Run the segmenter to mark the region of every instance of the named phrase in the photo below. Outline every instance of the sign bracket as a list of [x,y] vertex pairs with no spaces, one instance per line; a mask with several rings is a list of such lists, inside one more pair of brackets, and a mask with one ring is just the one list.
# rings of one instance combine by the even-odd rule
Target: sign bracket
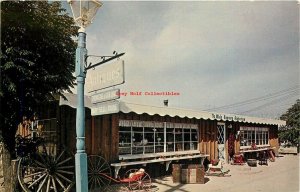
[[[101,57],[102,59],[102,61],[92,65],[92,63],[91,63],[87,66],[85,67],[85,71],[89,70],[90,69],[94,68],[105,63],[109,61],[111,61],[115,59],[117,59],[125,54],[126,53],[122,53],[118,54],[118,53],[114,51],[113,54],[116,54],[113,56],[98,56],[96,57]],[[86,59],[86,61],[88,57],[87,55]],[[91,54],[90,56],[92,56]]]

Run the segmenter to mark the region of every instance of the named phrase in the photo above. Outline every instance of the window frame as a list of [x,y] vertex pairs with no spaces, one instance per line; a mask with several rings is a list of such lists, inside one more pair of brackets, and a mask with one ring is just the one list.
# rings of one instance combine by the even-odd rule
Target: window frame
[[[156,153],[165,152],[189,151],[198,150],[198,143],[199,129],[197,124],[180,123],[160,122],[148,121],[126,120],[119,120],[119,142],[118,147],[119,151],[119,155],[128,155]],[[130,142],[127,141],[130,134]],[[123,138],[127,134],[127,139]],[[154,134],[150,131],[152,129]],[[136,136],[137,133],[140,136]]]
[[[256,146],[259,147],[265,147],[270,146],[269,141],[269,128],[265,127],[249,127],[243,126],[241,127],[240,128],[240,148],[243,149],[251,147],[252,143],[255,142]],[[248,142],[244,145],[245,144],[241,144],[245,142]]]

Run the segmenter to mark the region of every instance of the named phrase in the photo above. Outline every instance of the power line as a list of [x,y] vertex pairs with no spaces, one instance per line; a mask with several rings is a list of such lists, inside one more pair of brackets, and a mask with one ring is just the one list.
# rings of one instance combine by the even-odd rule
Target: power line
[[207,111],[211,110],[222,109],[227,108],[225,109],[237,107],[241,106],[258,102],[263,101],[274,98],[286,95],[286,94],[297,93],[298,95],[300,88],[299,90],[299,86],[295,86],[287,89],[276,92],[263,96],[247,100],[231,104],[222,106],[221,107],[217,107],[208,109],[204,109]]
[[256,111],[262,108],[271,106],[275,104],[277,104],[283,101],[287,101],[285,100],[292,98],[299,95],[298,94],[296,91],[296,93],[292,93],[283,97],[279,98],[276,99],[264,104],[251,109],[240,113],[242,114],[249,113],[249,112]]

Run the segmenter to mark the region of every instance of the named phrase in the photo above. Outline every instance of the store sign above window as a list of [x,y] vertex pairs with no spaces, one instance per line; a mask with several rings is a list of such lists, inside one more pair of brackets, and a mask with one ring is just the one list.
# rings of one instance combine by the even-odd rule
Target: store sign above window
[[243,122],[247,120],[243,117],[241,117],[234,115],[236,116],[231,116],[223,114],[224,115],[220,114],[216,114],[212,113],[212,118],[217,120],[232,121],[241,121]]
[[164,127],[166,124],[166,128],[181,128],[186,129],[184,128],[191,129],[197,129],[198,127],[198,125],[197,124],[179,123],[174,123],[168,122],[165,124],[163,123],[165,122],[148,121],[130,120],[119,120],[119,126],[126,127],[145,127],[160,128],[164,128]]

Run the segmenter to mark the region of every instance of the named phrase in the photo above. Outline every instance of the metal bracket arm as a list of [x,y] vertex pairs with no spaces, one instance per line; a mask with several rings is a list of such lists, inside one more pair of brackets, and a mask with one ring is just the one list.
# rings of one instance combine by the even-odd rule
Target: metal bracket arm
[[[88,70],[96,67],[107,62],[115,59],[120,57],[124,55],[126,53],[120,53],[122,54],[118,54],[114,56],[102,56],[103,58],[103,60],[100,62],[93,65],[91,64],[85,68],[86,72]],[[106,59],[104,58],[108,57],[110,58]]]

